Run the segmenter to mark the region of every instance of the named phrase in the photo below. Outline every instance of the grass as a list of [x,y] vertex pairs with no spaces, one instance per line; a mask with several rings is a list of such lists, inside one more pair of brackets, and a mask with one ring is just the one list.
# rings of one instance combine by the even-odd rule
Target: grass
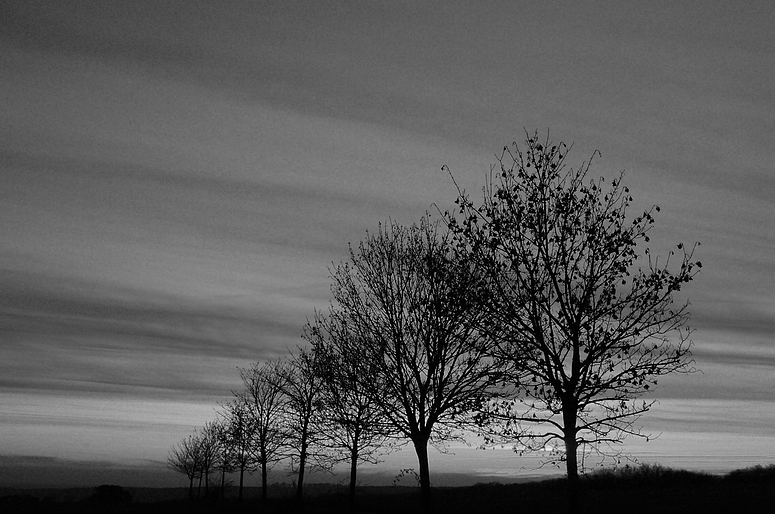
[[[625,512],[632,514],[674,513],[769,512],[775,503],[775,464],[737,470],[723,476],[670,468],[654,464],[598,470],[583,476],[579,483],[582,512],[601,514]],[[244,502],[207,500],[189,502],[180,498],[140,503],[129,498],[133,490],[102,486],[84,493],[79,500],[57,501],[20,492],[0,498],[0,511],[24,514],[51,513],[87,513],[144,514],[167,513],[207,514],[212,513],[321,514],[346,513],[351,512],[345,487],[327,487],[306,498],[302,507],[287,497],[270,498],[267,502],[251,499]],[[518,484],[479,484],[467,487],[434,488],[433,493],[435,512],[440,514],[485,513],[518,513],[523,512],[562,513],[566,511],[567,489],[565,479],[552,479]],[[358,512],[370,514],[405,513],[419,513],[419,492],[413,488],[371,487],[360,490],[357,500]]]

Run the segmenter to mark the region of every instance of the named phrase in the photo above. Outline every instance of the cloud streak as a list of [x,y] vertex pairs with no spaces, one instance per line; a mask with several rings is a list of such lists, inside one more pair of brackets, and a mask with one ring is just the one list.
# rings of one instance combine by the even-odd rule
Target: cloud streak
[[[691,302],[696,364],[704,373],[660,380],[658,398],[772,402],[775,265],[773,150],[775,64],[767,50],[775,45],[770,2],[754,2],[739,10],[711,1],[698,11],[692,3],[593,2],[580,5],[448,2],[403,3],[230,2],[227,7],[209,2],[10,2],[0,6],[0,87],[3,91],[0,160],[0,399],[15,409],[26,402],[38,409],[15,418],[15,445],[29,449],[25,455],[42,455],[51,448],[24,437],[31,432],[45,438],[70,437],[83,425],[97,438],[101,427],[125,421],[121,410],[138,400],[157,413],[161,402],[181,402],[173,427],[166,426],[157,454],[213,412],[201,410],[239,385],[235,366],[282,354],[299,342],[304,321],[329,300],[328,265],[347,257],[347,247],[389,218],[408,224],[429,210],[449,208],[456,192],[440,166],[447,164],[460,184],[476,198],[499,149],[535,129],[576,144],[569,158],[575,166],[599,149],[592,172],[614,178],[621,169],[636,198],[632,213],[656,203],[662,208],[652,242],[659,253],[698,240],[703,271],[683,292]],[[709,424],[733,432],[741,428],[687,409],[684,424],[670,424],[678,434]],[[49,423],[43,418],[63,399],[74,399],[84,419]],[[143,414],[133,440],[152,440],[159,427]],[[104,400],[124,402],[100,421],[93,420],[94,406]],[[111,452],[78,446],[77,456],[105,461]],[[0,456],[14,447],[2,442]]]

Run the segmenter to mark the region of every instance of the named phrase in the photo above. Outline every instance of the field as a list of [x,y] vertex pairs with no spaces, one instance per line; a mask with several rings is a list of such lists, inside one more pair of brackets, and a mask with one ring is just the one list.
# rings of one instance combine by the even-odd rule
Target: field
[[[600,471],[586,475],[579,484],[581,512],[600,514],[626,512],[630,514],[769,512],[775,502],[775,466],[747,468],[722,476],[672,469],[655,465]],[[236,499],[219,500],[212,498],[187,501],[187,489],[126,489],[116,486],[104,486],[94,489],[0,491],[0,512],[29,513],[203,513],[247,513],[288,514],[300,512],[312,514],[352,513],[345,488],[336,486],[311,486],[302,506],[298,504],[287,494],[276,494],[265,502],[251,497],[239,503]],[[480,484],[468,487],[434,488],[433,493],[433,511],[438,514],[479,513],[562,513],[567,511],[567,489],[564,479],[554,479],[520,484]],[[408,487],[367,487],[358,491],[356,510],[362,513],[421,513],[418,490]]]

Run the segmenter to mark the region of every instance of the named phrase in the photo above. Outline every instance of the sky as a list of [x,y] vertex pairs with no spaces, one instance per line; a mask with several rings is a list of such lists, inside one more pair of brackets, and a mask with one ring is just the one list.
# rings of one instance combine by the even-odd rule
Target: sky
[[[567,162],[576,167],[598,150],[590,173],[612,179],[622,171],[635,199],[631,212],[660,205],[652,248],[664,253],[675,244],[702,242],[695,255],[704,267],[679,300],[690,300],[696,373],[663,378],[653,397],[661,401],[640,422],[655,440],[627,439],[622,449],[642,461],[716,472],[775,461],[775,88],[775,6],[769,1],[466,2],[462,1],[63,1],[4,0],[0,10],[0,485],[91,485],[108,477],[124,485],[184,485],[185,479],[163,469],[169,447],[206,422],[240,385],[237,367],[283,355],[300,344],[303,324],[329,301],[329,266],[347,258],[348,248],[388,219],[411,224],[428,211],[451,206],[457,191],[441,167],[446,164],[461,185],[475,196],[503,147],[535,131],[574,145]],[[453,454],[431,454],[431,474],[470,475],[477,480],[533,474],[535,457],[522,459],[508,450],[484,451],[454,445]],[[414,464],[412,452],[400,452],[366,473],[388,477]],[[279,469],[272,480],[291,480]]]

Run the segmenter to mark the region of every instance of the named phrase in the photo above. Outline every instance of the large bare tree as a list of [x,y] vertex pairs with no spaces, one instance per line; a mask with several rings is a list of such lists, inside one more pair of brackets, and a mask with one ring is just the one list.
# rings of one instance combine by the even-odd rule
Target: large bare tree
[[368,389],[394,430],[413,444],[418,460],[421,491],[424,507],[430,506],[430,477],[427,445],[450,440],[465,418],[464,413],[479,401],[491,383],[494,369],[484,340],[478,330],[480,323],[478,305],[479,280],[465,259],[458,259],[450,245],[447,233],[426,216],[419,224],[404,226],[394,222],[380,228],[376,234],[370,234],[355,248],[350,248],[350,260],[332,268],[333,304],[345,319],[353,336],[353,353],[364,364],[360,384]]
[[[578,447],[620,442],[626,434],[641,434],[634,422],[653,405],[654,400],[637,400],[655,387],[659,376],[691,370],[689,331],[685,328],[688,303],[676,303],[673,296],[695,276],[702,264],[693,260],[694,246],[687,248],[680,243],[664,257],[655,256],[648,247],[657,206],[630,218],[626,214],[632,198],[620,175],[609,183],[588,178],[591,159],[575,169],[565,166],[568,147],[528,135],[525,145],[506,148],[485,187],[482,202],[475,204],[459,187],[458,210],[447,215],[450,228],[456,233],[458,245],[470,253],[489,283],[490,299],[486,304],[499,332],[493,354],[510,372],[517,394],[511,402],[489,402],[483,410],[483,421],[499,421],[499,437],[516,439],[528,447],[542,448],[556,440],[561,442],[572,492],[578,476]],[[524,432],[525,425],[538,427]]]

